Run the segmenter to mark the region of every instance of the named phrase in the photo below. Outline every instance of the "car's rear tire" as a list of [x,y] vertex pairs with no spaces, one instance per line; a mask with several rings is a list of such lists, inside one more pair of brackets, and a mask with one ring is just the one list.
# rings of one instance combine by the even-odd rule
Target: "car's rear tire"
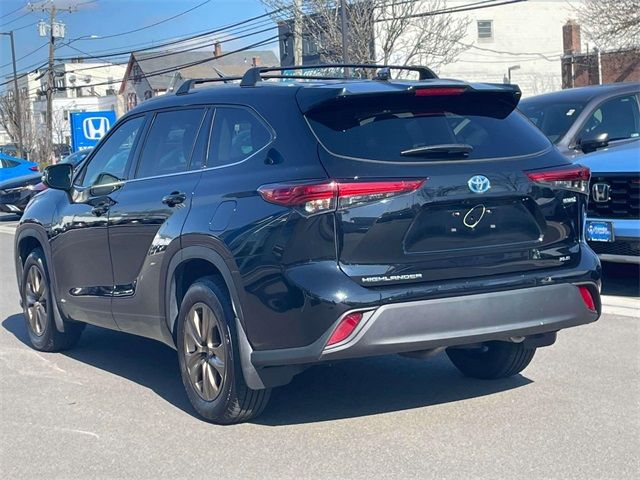
[[536,348],[525,348],[524,344],[501,341],[491,341],[478,348],[447,348],[447,355],[454,365],[466,376],[481,379],[496,379],[509,377],[518,374],[528,366],[535,354]]
[[31,344],[37,351],[54,352],[69,349],[77,343],[85,326],[83,323],[63,321],[64,332],[60,332],[56,327],[53,310],[53,296],[51,290],[50,279],[44,254],[41,248],[35,248],[27,257],[24,263],[22,279],[22,302],[26,325]]
[[266,406],[270,395],[270,389],[258,390],[250,389],[245,383],[241,367],[234,313],[228,293],[222,280],[215,277],[204,277],[191,285],[184,297],[179,310],[176,340],[182,381],[189,399],[198,414],[208,421],[219,424],[232,424],[246,421],[260,414]]

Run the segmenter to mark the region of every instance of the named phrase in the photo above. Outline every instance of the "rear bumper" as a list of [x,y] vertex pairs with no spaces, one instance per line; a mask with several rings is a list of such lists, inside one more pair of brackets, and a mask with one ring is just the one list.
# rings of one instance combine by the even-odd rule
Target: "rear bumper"
[[[327,347],[327,341],[339,320],[317,341],[305,347],[252,352],[251,361],[257,367],[316,363],[322,361],[425,350],[495,340],[506,340],[512,337],[522,337],[551,332],[596,321],[600,313],[587,310],[576,285],[566,283],[512,290],[444,298],[387,304],[365,312],[362,320],[352,334],[341,343]],[[597,284],[591,283],[589,287],[600,311],[600,305]]]

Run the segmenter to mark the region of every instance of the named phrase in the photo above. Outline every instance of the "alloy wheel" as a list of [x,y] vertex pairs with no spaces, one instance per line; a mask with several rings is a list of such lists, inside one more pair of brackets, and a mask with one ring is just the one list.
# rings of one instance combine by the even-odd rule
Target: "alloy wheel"
[[184,353],[187,372],[192,385],[201,398],[207,401],[212,401],[218,396],[224,383],[226,368],[225,362],[226,348],[224,342],[224,336],[220,322],[209,306],[203,303],[197,303],[192,306],[187,315],[184,330]]
[[42,336],[44,333],[48,316],[47,311],[47,285],[43,273],[37,265],[32,265],[29,269],[26,280],[25,291],[26,313],[28,323],[33,333],[38,336]]

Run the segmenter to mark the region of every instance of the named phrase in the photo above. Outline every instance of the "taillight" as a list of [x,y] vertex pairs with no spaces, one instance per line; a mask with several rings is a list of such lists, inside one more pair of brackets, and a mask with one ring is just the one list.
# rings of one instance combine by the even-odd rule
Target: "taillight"
[[38,166],[32,166],[28,168],[30,169],[28,170],[36,172],[39,170]]
[[341,342],[350,336],[353,332],[359,323],[362,319],[363,315],[361,312],[355,312],[347,315],[342,319],[332,334],[327,343],[327,346],[333,345],[337,343]]
[[432,88],[419,88],[415,90],[415,96],[442,96],[459,95],[463,93],[467,89],[463,87],[434,87]]
[[314,214],[384,199],[397,195],[411,192],[420,188],[426,180],[400,180],[357,182],[348,182],[332,181],[313,184],[274,184],[261,186],[258,191],[264,200],[275,204],[294,207],[300,207],[305,214]]
[[595,302],[591,293],[588,287],[582,285],[577,287],[578,288],[584,303],[587,308],[592,311],[596,311]]
[[581,193],[587,193],[588,189],[590,174],[589,168],[582,166],[576,166],[574,167],[532,172],[528,172],[527,175],[531,180],[537,183],[563,189],[571,190]]

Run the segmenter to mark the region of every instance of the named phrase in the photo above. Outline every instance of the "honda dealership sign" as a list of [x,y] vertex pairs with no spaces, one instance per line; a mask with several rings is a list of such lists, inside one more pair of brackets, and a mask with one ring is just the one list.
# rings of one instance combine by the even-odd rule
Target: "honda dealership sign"
[[72,148],[74,152],[83,149],[95,146],[101,138],[105,136],[108,131],[116,121],[115,112],[111,111],[100,111],[96,112],[86,112],[70,113],[70,120]]

